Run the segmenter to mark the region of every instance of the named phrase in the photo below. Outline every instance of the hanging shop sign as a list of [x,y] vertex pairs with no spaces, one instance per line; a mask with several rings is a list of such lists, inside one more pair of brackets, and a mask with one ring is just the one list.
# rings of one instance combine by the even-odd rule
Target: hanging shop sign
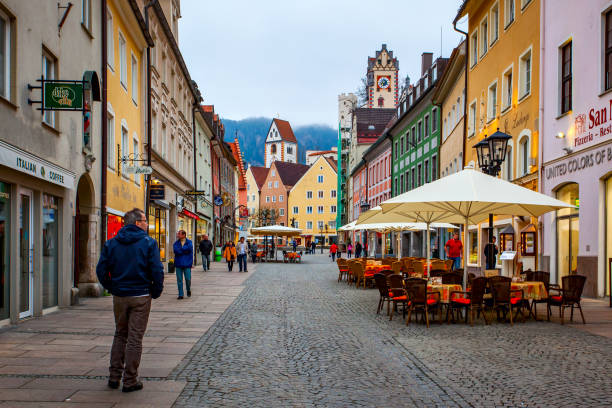
[[122,167],[122,172],[126,174],[152,174],[153,170],[151,166],[133,166],[127,165]]
[[29,175],[61,186],[69,189],[73,189],[75,184],[75,174],[58,166],[19,149],[7,143],[0,141],[0,164]]
[[165,198],[165,186],[160,184],[154,184],[150,186],[149,192],[149,196],[151,200],[164,200]]
[[223,205],[223,198],[219,195],[218,195],[214,197],[214,204],[215,206],[219,206]]
[[83,81],[61,81],[43,80],[43,106],[44,110],[83,110]]

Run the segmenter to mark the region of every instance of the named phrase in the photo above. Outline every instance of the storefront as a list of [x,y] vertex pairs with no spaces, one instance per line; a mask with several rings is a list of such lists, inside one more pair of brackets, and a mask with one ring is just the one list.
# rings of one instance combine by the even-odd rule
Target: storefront
[[10,321],[15,322],[20,318],[42,315],[43,310],[70,303],[70,289],[73,284],[71,261],[72,248],[70,242],[59,237],[69,236],[71,223],[70,212],[71,193],[75,186],[75,175],[71,172],[13,146],[0,141],[0,324]]
[[167,260],[168,229],[167,229],[169,205],[164,200],[152,200],[149,210],[149,235],[156,240],[160,251],[160,258],[162,262],[166,262]]

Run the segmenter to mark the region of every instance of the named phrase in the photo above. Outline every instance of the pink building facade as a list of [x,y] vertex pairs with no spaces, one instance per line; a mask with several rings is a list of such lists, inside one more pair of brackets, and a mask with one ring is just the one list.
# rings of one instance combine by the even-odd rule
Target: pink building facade
[[367,190],[367,199],[371,208],[380,204],[381,202],[391,198],[391,144],[388,138],[382,136],[379,139],[380,143],[373,144],[364,154],[364,158],[367,164],[368,177]]
[[[352,216],[349,222],[357,220],[361,212],[360,204],[367,202],[367,168],[364,161],[361,161],[353,171],[351,175],[352,181],[352,206],[353,204],[352,212]],[[352,231],[352,242],[354,243],[361,240],[361,235],[360,231]]]
[[551,212],[541,218],[541,269],[551,271],[551,283],[561,283],[562,276],[575,273],[588,276],[584,291],[585,296],[604,296],[610,293],[609,275],[612,262],[612,0],[577,1],[571,0],[556,0],[541,2],[541,43],[540,120],[541,132],[539,152],[541,192],[577,206],[576,209]]

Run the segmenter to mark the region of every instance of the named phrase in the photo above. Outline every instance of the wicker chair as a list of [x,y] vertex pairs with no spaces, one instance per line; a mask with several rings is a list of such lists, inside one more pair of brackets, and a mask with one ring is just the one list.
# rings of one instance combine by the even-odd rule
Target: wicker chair
[[411,314],[414,311],[421,311],[425,319],[426,325],[429,329],[429,310],[439,311],[439,320],[441,321],[440,292],[427,292],[427,280],[422,280],[410,279],[406,281],[406,291],[410,300],[408,311],[408,315],[406,319],[406,325],[409,325]]
[[349,267],[351,278],[349,282],[349,286],[353,282],[357,288],[364,274],[364,269],[361,263],[362,262],[355,261],[353,262],[349,262]]
[[378,315],[384,306],[384,302],[390,302],[390,289],[388,285],[386,276],[380,273],[376,273],[374,277],[375,284],[379,291],[379,296],[380,294],[377,310]]
[[[494,277],[488,278],[493,295],[493,307],[497,312],[499,318],[500,311],[504,313],[504,317],[508,311],[511,325],[513,325],[513,321],[518,315],[519,312],[523,318],[523,322],[525,319],[522,311],[523,299],[523,294],[522,290],[511,290],[511,278],[500,276],[496,276]],[[513,309],[517,310],[516,315],[513,319]],[[494,278],[501,278],[499,279],[492,279]]]
[[412,273],[414,272],[413,265],[413,260],[410,258],[404,258],[402,259],[403,265],[403,269],[406,274]]
[[441,260],[433,260],[431,263],[431,269],[434,270],[439,270],[450,271],[450,269],[448,269],[446,262]]
[[[403,305],[403,317],[405,317],[407,308],[410,304],[407,294],[403,286],[403,278],[401,275],[397,275],[393,274],[388,276],[387,278],[389,285],[389,290],[390,302],[387,303],[387,309],[389,317],[389,320],[392,320],[393,312],[397,310],[397,304],[400,303]],[[390,309],[390,303],[393,303],[393,309]]]
[[442,275],[442,283],[445,284],[455,284],[462,285],[463,281],[463,277],[456,273],[452,272],[447,272],[443,274]]
[[421,276],[424,276],[424,262],[419,260],[416,260],[412,262],[412,266],[413,272]]
[[[549,293],[550,287],[550,273],[543,271],[526,271],[526,277],[527,281],[543,282],[547,293]],[[537,320],[537,303],[544,303],[548,304],[549,300],[548,297],[543,299],[537,300],[533,299],[530,306],[530,310],[536,320]],[[549,309],[547,306],[547,318],[549,321]]]
[[429,274],[429,277],[441,277],[445,274],[450,273],[443,269],[433,269],[433,267]]
[[586,279],[586,276],[580,275],[570,275],[562,277],[562,286],[561,288],[551,285],[550,289],[548,307],[550,316],[550,307],[555,306],[559,307],[560,316],[561,320],[561,324],[564,324],[564,312],[565,308],[571,307],[570,321],[573,321],[573,314],[575,306],[579,309],[582,318],[583,324],[586,324],[580,303],[582,294]]
[[485,311],[484,297],[485,289],[487,285],[487,279],[484,277],[481,277],[473,279],[471,289],[470,291],[453,291],[450,295],[450,301],[447,316],[447,323],[449,320],[449,313],[452,314],[460,309],[465,308],[466,310],[466,324],[469,316],[470,325],[473,326],[474,318],[474,313],[476,310],[478,316],[482,311],[483,319],[485,320],[485,324],[489,324]]
[[401,275],[403,267],[403,263],[399,261],[394,261],[391,266],[391,270],[396,274]]
[[446,268],[448,271],[452,271],[453,270],[453,266],[454,260],[450,259],[448,259],[444,261],[446,264]]
[[349,267],[346,259],[342,258],[338,258],[337,260],[337,264],[339,272],[338,278],[338,282],[342,281],[345,276],[348,280],[349,271]]

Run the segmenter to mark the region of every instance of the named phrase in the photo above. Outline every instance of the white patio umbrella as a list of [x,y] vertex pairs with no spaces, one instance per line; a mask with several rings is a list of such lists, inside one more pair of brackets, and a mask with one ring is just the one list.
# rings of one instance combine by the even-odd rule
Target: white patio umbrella
[[414,220],[414,217],[404,217],[403,215],[395,213],[384,213],[381,206],[376,206],[360,215],[354,228],[355,229],[370,229],[363,226],[378,225],[388,226],[385,232],[414,231],[427,231],[427,241],[429,246],[430,238],[430,230],[433,228],[458,228],[457,226],[447,223],[406,222],[407,219]]
[[338,231],[352,231],[354,226],[356,222],[356,220],[355,220],[351,222],[342,226],[343,227],[338,228]]
[[[464,230],[467,234],[468,224],[476,224],[488,218],[488,214],[516,216],[529,216],[538,217],[545,213],[563,208],[570,208],[574,206],[551,197],[525,188],[499,178],[487,175],[467,166],[464,170],[442,178],[390,199],[380,204],[384,214],[398,214],[410,219],[428,223],[439,222],[464,223]],[[467,279],[467,271],[466,262],[468,254],[468,247],[464,245],[464,286]],[[429,261],[430,242],[428,236],[427,249],[427,257]]]
[[[284,236],[289,237],[294,236],[298,236],[302,233],[302,229],[278,225],[271,225],[267,226],[251,228],[250,232],[252,235],[275,236]],[[275,252],[275,261],[276,259],[276,249]]]

